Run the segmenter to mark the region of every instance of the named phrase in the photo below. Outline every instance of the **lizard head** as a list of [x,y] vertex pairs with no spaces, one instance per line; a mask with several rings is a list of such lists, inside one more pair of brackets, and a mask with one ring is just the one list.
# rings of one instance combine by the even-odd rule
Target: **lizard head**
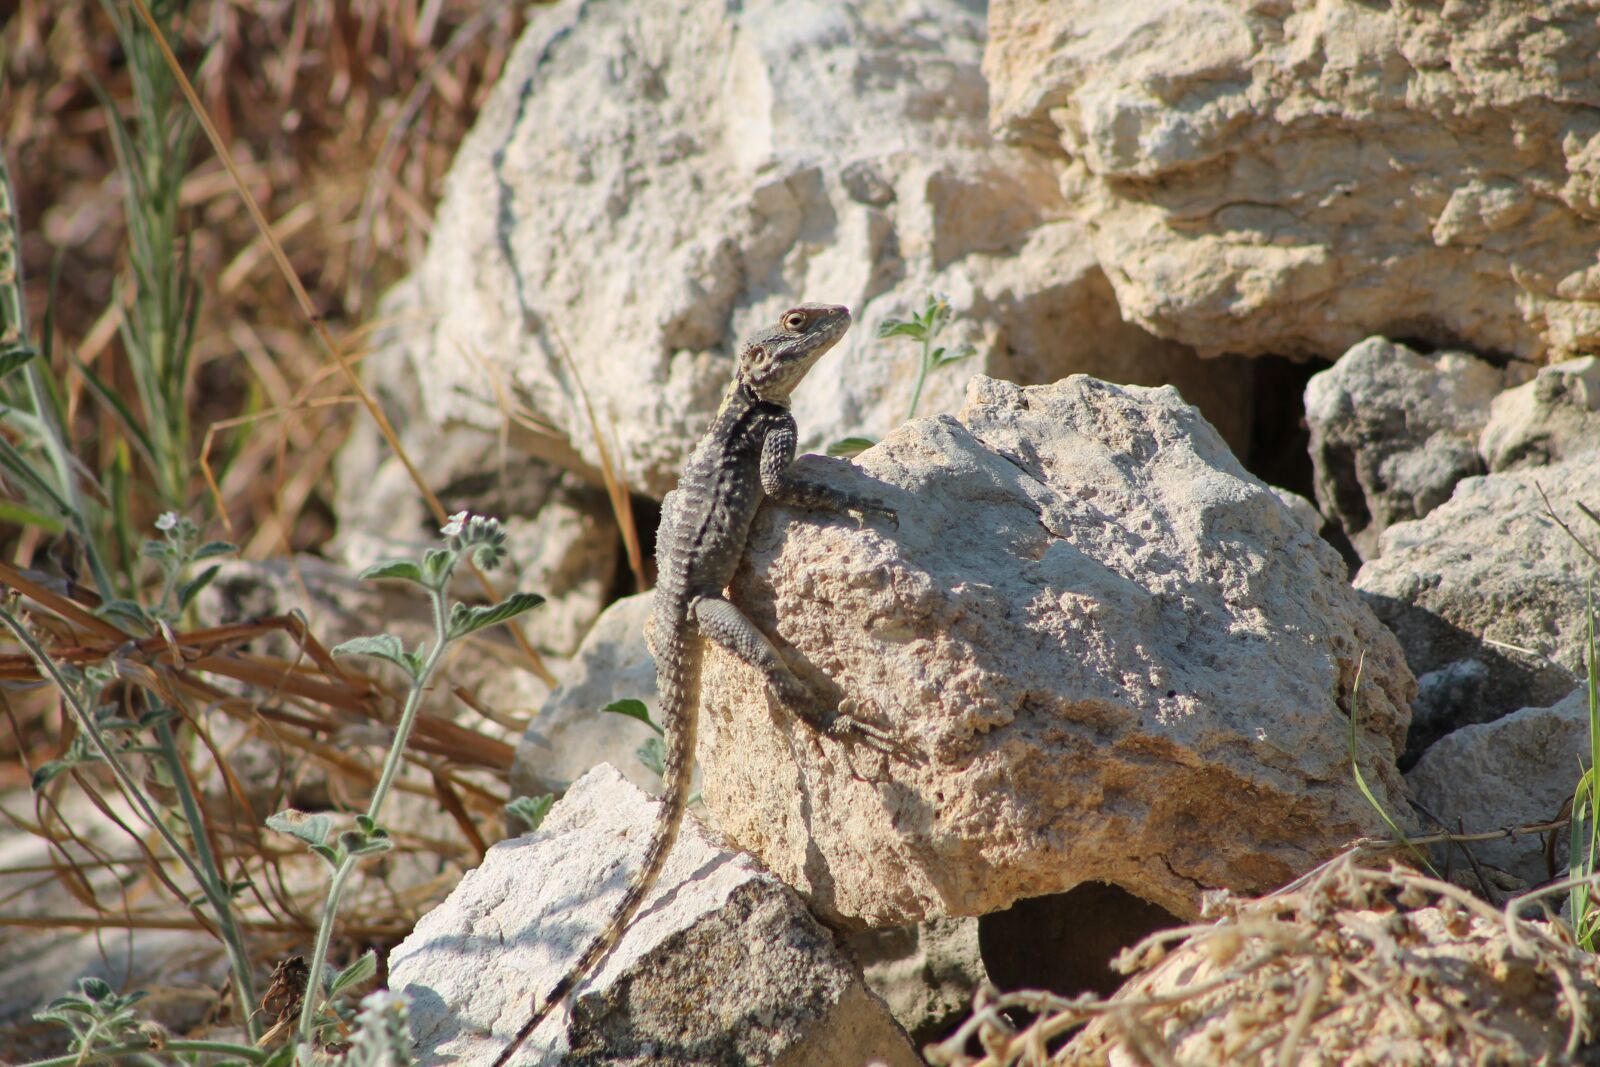
[[751,335],[740,345],[736,376],[762,400],[786,405],[790,394],[811,367],[849,328],[851,317],[847,307],[806,302],[785,311],[776,324]]

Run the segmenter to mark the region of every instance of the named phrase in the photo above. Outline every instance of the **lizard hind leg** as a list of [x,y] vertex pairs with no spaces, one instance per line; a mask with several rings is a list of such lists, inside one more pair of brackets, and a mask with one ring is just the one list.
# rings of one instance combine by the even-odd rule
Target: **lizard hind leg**
[[690,611],[701,634],[761,673],[774,693],[818,733],[832,737],[858,739],[881,751],[897,754],[901,747],[890,733],[860,717],[855,700],[847,698],[835,706],[815,693],[793,673],[769,640],[734,604],[721,596],[698,596],[691,602]]
[[811,708],[816,696],[797,677],[781,657],[768,638],[731,602],[719,596],[700,596],[692,601],[690,609],[700,633],[745,663],[761,672],[768,684],[785,703],[789,704],[815,725]]

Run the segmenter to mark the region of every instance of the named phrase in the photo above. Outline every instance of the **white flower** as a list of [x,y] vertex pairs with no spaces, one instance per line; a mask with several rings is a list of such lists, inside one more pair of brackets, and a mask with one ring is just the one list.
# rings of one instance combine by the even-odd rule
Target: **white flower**
[[449,517],[447,524],[441,530],[442,535],[446,537],[454,537],[460,535],[471,516],[469,511],[461,511]]
[[171,530],[177,527],[180,521],[180,517],[176,512],[168,511],[159,516],[155,523],[155,529],[162,531],[166,531]]

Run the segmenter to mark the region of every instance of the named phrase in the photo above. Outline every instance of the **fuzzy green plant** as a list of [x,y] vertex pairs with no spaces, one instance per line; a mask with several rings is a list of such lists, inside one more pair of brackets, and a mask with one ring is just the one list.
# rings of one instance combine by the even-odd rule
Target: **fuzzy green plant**
[[506,557],[506,535],[498,520],[462,513],[452,516],[442,531],[443,545],[427,551],[420,560],[391,560],[364,569],[361,579],[401,581],[421,588],[431,605],[434,628],[433,644],[408,650],[394,635],[381,634],[351,639],[334,648],[334,654],[368,656],[398,666],[409,684],[406,699],[387,755],[366,812],[355,817],[353,825],[339,831],[332,816],[287,810],[268,818],[267,827],[297,837],[330,868],[330,883],[312,953],[293,1058],[304,1067],[333,1061],[327,1050],[335,1042],[344,1023],[337,997],[375,969],[375,962],[364,956],[326,978],[331,941],[343,897],[354,872],[362,863],[392,848],[391,834],[379,821],[428,685],[451,644],[477,631],[509,621],[543,602],[539,594],[518,592],[493,605],[472,606],[449,600],[448,587],[458,567],[469,561],[486,572],[497,568]]

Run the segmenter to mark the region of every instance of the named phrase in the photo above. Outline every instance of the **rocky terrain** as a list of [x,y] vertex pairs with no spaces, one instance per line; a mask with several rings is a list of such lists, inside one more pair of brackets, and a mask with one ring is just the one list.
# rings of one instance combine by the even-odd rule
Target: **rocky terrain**
[[[804,299],[848,304],[855,324],[793,397],[808,474],[894,506],[897,526],[766,506],[729,593],[818,691],[852,701],[906,749],[897,756],[815,735],[738,660],[713,649],[704,672],[699,803],[658,887],[616,951],[525,1046],[516,1063],[914,1064],[1575,1062],[1600,1046],[1600,966],[1561,924],[1572,795],[1591,756],[1592,593],[1600,568],[1600,8],[1578,0],[1092,2],[565,0],[536,10],[454,163],[424,257],[383,302],[364,376],[448,508],[503,516],[520,585],[548,597],[523,630],[553,666],[547,677],[485,641],[460,654],[506,720],[528,717],[510,773],[513,793],[559,797],[540,829],[499,842],[388,958],[389,987],[408,993],[421,1063],[489,1064],[599,924],[643,851],[659,780],[649,723],[602,710],[620,700],[656,710],[644,625],[659,503],[718,404],[738,338]],[[432,541],[438,524],[404,467],[366,422],[340,450],[337,558],[282,567],[235,564],[207,594],[206,611],[229,620],[285,610],[309,596],[333,619],[378,616],[409,634],[408,609],[338,575]],[[884,331],[937,307],[944,360]]]
[[[827,678],[918,750],[907,764],[813,739],[744,666],[714,653],[707,668],[701,820],[737,850],[726,857],[798,892],[918,1042],[945,1036],[981,983],[1110,992],[1109,957],[1150,930],[1211,915],[1208,893],[1271,893],[1363,837],[1558,824],[1588,754],[1584,608],[1600,533],[1578,506],[1600,507],[1599,289],[1600,177],[1600,19],[1585,5],[1166,2],[1133,10],[1087,3],[821,5],[680,3],[644,10],[593,0],[560,4],[536,18],[456,164],[427,257],[386,307],[424,325],[397,331],[374,359],[414,441],[468,478],[506,425],[505,395],[538,417],[512,427],[532,570],[565,594],[560,627],[593,627],[523,741],[513,779],[528,792],[563,791],[602,756],[646,788],[654,777],[632,754],[649,731],[598,708],[654,692],[641,632],[647,597],[601,609],[617,521],[596,488],[606,448],[646,524],[727,379],[731,341],[800,298],[849,303],[857,325],[794,399],[805,448],[860,434],[880,442],[853,460],[811,458],[813,473],[889,500],[901,516],[893,531],[769,507],[731,591],[804,675]],[[703,919],[649,910],[578,1008],[539,1031],[546,1049],[728,1048],[745,1026],[699,995],[743,972],[658,971],[645,955],[668,923],[698,946]],[[441,1021],[470,999],[473,1041],[515,1025],[534,975],[560,973],[569,903],[606,890],[524,871],[528,896],[464,886],[432,923],[460,938],[490,921],[520,953],[489,986],[434,985],[432,924],[397,952],[396,984],[439,993]],[[1491,897],[1565,874],[1564,829],[1495,839],[1434,857]],[[949,301],[948,343],[977,351],[930,374],[919,417],[904,423],[916,362],[877,327],[915,312],[930,291]],[[349,547],[418,536],[424,515],[398,478],[382,475],[340,526]],[[844,1052],[813,1044],[840,1027],[881,1028],[817,1010],[770,1033],[804,1063],[901,1062],[900,1045],[877,1035]],[[1316,1054],[1443,1063],[1441,1046],[1369,1020]],[[629,787],[595,771],[557,809],[626,810]],[[692,1037],[651,1015],[674,983],[698,1009]],[[1398,944],[1425,947],[1461,931],[1418,914]],[[1084,1039],[1119,1063],[1138,1034],[1112,1026]],[[1218,1045],[1169,1032],[1177,1062],[1213,1062]],[[634,855],[643,814],[624,838],[581,847]],[[713,1055],[715,1062],[772,1062],[774,1046]],[[702,893],[684,867],[657,894]],[[829,1004],[864,1004],[817,971]],[[446,1038],[423,1038],[435,1054],[477,1056]],[[359,443],[346,450],[353,477],[375,454]],[[1020,908],[1033,937],[1005,933]]]

